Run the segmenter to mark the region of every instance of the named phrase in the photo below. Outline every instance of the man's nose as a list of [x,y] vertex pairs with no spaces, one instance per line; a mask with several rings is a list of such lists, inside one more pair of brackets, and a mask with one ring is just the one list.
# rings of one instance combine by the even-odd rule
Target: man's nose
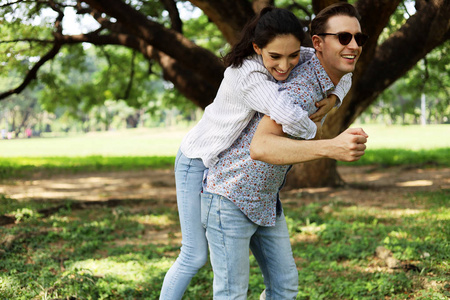
[[360,47],[357,43],[355,37],[353,36],[350,42],[347,46],[348,48],[353,49],[358,49]]

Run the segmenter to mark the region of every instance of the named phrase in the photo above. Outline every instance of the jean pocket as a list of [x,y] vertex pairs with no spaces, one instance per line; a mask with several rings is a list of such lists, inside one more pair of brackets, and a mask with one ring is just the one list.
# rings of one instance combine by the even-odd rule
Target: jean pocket
[[209,193],[205,192],[201,193],[201,220],[202,226],[206,229],[207,227],[208,219],[211,207],[211,206],[213,195]]

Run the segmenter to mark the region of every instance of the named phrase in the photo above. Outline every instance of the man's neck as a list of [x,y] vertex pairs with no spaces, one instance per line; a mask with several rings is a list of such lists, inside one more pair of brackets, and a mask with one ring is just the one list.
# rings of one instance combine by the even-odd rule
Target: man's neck
[[336,86],[339,83],[340,79],[346,74],[334,74],[336,73],[331,71],[329,66],[323,62],[323,57],[320,52],[317,52],[316,50],[316,55],[319,60],[319,61],[334,85]]

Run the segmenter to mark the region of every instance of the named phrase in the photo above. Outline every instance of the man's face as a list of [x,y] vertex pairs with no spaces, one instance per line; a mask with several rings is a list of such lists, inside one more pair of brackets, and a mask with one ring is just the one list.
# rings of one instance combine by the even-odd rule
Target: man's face
[[[354,71],[356,63],[362,51],[362,47],[357,45],[354,36],[347,45],[342,45],[339,41],[338,36],[334,35],[323,35],[313,37],[313,43],[319,58],[324,68],[332,80],[336,84],[343,75]],[[340,33],[347,32],[352,34],[361,33],[361,28],[358,20],[354,17],[345,16],[339,15],[341,16],[334,16],[328,19],[326,33]]]
[[256,53],[262,56],[264,65],[269,72],[277,81],[286,80],[292,70],[298,64],[301,43],[294,35],[290,34],[285,35],[280,35],[276,37],[264,47],[260,49],[255,43],[253,46]]

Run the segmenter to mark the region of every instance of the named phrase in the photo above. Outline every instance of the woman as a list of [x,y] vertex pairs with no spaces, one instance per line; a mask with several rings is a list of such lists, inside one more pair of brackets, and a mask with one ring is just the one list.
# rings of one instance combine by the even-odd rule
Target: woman
[[[182,235],[182,245],[180,255],[165,277],[161,292],[160,299],[180,299],[192,278],[207,261],[208,245],[200,219],[200,198],[205,170],[217,163],[219,153],[230,147],[247,125],[257,111],[268,115],[283,127],[283,131],[290,135],[301,138],[310,139],[316,136],[317,127],[304,110],[294,104],[284,92],[279,92],[277,81],[286,80],[294,67],[312,57],[314,50],[300,47],[300,43],[304,36],[303,27],[294,14],[285,9],[265,8],[244,28],[242,38],[224,58],[226,69],[223,80],[213,103],[207,107],[201,120],[186,136],[183,140],[175,162],[175,172],[177,192],[177,199]],[[319,109],[312,117],[319,121],[333,106],[336,101],[336,96],[320,101]],[[268,58],[264,60],[254,51],[265,51],[266,44],[274,42],[286,44],[284,50],[274,53],[266,53]],[[351,83],[349,78],[342,87],[338,86],[335,92],[342,100]]]

